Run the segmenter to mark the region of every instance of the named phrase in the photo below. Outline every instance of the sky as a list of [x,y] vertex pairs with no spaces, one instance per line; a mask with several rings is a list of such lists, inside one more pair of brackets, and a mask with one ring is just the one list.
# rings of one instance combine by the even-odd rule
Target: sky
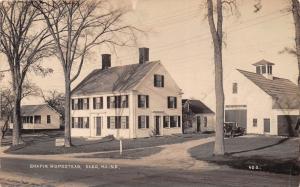
[[[136,47],[121,48],[117,48],[117,54],[103,46],[95,48],[85,64],[79,77],[74,83],[72,87],[76,86],[86,75],[95,69],[101,67],[101,54],[106,53],[112,53],[112,66],[117,66],[138,63],[138,47],[146,47],[150,48],[150,60],[160,60],[170,74],[184,93],[183,98],[189,98],[200,99],[211,108],[215,110],[214,75],[213,46],[207,20],[205,19],[206,11],[204,0],[114,0],[117,4],[132,8],[122,20],[143,30],[143,34],[138,35],[138,43]],[[238,0],[238,13],[231,14],[229,11],[225,11],[224,24],[224,45],[223,56],[224,80],[225,82],[236,69],[241,69],[255,72],[254,66],[252,64],[262,59],[275,63],[273,70],[273,74],[278,77],[287,78],[296,83],[298,70],[296,58],[288,54],[279,54],[286,47],[294,47],[294,27],[291,13],[287,12],[288,0],[262,0],[262,9],[255,14],[253,6],[258,0]],[[44,78],[32,74],[28,75],[28,79],[35,83],[46,92],[55,89],[60,91],[64,90],[64,79],[62,69],[58,60],[55,57],[43,60],[43,66],[54,68],[54,73]],[[43,101],[40,99],[34,98],[29,98],[24,100],[23,104],[37,104]],[[0,70],[6,66],[2,63],[0,63]],[[6,58],[1,57],[1,61],[4,62]]]

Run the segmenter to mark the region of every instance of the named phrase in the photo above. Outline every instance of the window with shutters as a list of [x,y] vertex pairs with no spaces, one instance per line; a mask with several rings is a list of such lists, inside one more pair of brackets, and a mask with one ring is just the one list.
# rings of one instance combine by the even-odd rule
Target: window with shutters
[[89,117],[72,117],[72,128],[89,128]]
[[107,128],[110,129],[128,129],[129,127],[129,116],[108,116],[107,119]]
[[94,97],[93,100],[93,109],[103,109],[103,97]]
[[173,108],[173,109],[177,108],[177,98],[175,97],[169,96],[168,99],[168,108]]
[[128,95],[124,95],[120,96],[108,96],[107,99],[107,108],[128,108]]
[[164,87],[164,76],[163,75],[159,75],[155,74],[154,77],[154,87]]
[[237,83],[233,83],[232,88],[232,92],[233,94],[237,94],[238,92],[238,84]]
[[88,110],[89,108],[89,98],[81,98],[77,99],[72,99],[72,110]]
[[178,126],[178,116],[170,116],[170,128],[173,128]]
[[170,126],[170,117],[168,116],[164,116],[163,119],[163,124],[164,128],[169,128]]
[[149,128],[149,116],[143,115],[139,116],[138,117],[138,128],[141,129],[145,128]]
[[138,108],[149,108],[149,96],[147,95],[138,95]]

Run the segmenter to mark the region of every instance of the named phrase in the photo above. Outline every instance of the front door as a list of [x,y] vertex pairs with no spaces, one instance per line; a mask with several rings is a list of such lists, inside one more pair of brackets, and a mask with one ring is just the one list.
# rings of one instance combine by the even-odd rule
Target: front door
[[196,119],[197,127],[197,132],[200,132],[201,130],[201,117],[199,116],[198,115]]
[[270,133],[270,119],[264,119],[264,133]]
[[155,133],[156,135],[160,135],[160,116],[155,116]]
[[101,136],[101,124],[102,120],[101,122],[101,117],[95,117],[95,121],[96,127],[95,125],[96,129],[96,136]]

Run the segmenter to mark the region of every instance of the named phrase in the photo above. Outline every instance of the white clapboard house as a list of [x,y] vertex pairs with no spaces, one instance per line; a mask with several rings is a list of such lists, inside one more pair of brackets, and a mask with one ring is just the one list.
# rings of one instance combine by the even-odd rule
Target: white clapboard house
[[[33,129],[37,130],[46,129],[60,129],[61,121],[61,114],[47,104],[39,104],[37,105],[23,105],[22,104],[21,109],[22,129]],[[12,121],[11,120],[10,127],[12,130],[13,126]]]
[[182,91],[164,67],[159,61],[149,61],[149,48],[139,48],[139,63],[115,67],[111,67],[111,56],[108,54],[102,54],[102,68],[94,70],[75,87],[72,91],[72,108],[71,112],[72,120],[71,136],[94,137],[103,137],[111,135],[117,138],[131,138],[148,137],[158,135],[168,135],[181,133],[181,118],[182,120],[181,99]]
[[291,136],[297,125],[299,114],[299,98],[297,85],[291,81],[287,79],[274,76],[272,71],[274,64],[265,60],[262,60],[253,64],[255,67],[255,72],[248,71],[237,69],[229,79],[224,87],[225,91],[225,122],[238,122],[239,125],[245,127],[248,134],[259,134],[276,135]]

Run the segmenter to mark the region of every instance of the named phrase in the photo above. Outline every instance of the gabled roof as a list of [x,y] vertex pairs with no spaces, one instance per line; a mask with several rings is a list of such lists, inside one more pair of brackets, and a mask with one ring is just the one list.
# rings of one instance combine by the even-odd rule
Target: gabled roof
[[275,102],[274,103],[273,108],[278,109],[297,109],[300,104],[299,99],[298,100],[299,96],[298,86],[289,80],[283,78],[273,77],[273,80],[267,78],[260,74],[237,69],[237,70],[261,89],[273,98]]
[[106,69],[97,69],[93,71],[82,81],[72,90],[72,96],[89,95],[103,93],[124,92],[132,89],[140,82],[155,65],[160,64],[158,60],[154,62],[147,62],[143,64],[135,64],[120,66],[113,67]]
[[21,115],[24,116],[29,116],[33,115],[40,110],[45,107],[46,107],[54,111],[60,115],[59,112],[54,109],[47,104],[39,104],[37,105],[22,105],[21,108]]
[[199,100],[183,99],[182,102],[183,106],[184,105],[188,102],[189,106],[189,109],[195,114],[206,114],[210,113],[214,114],[214,112],[212,110]]
[[275,65],[275,64],[266,60],[263,59],[253,64],[254,66],[265,65]]

